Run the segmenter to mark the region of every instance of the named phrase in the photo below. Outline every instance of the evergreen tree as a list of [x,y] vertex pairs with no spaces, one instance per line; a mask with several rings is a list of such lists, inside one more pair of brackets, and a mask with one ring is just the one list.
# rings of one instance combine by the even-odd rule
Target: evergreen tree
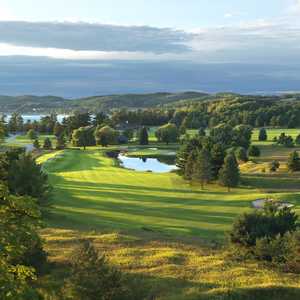
[[246,149],[242,147],[239,147],[235,152],[236,157],[239,161],[246,162],[248,161],[248,157]]
[[289,171],[292,172],[300,171],[300,160],[299,155],[297,151],[293,151],[289,156],[287,164],[288,168]]
[[209,182],[212,178],[212,170],[211,157],[210,152],[206,149],[205,148],[198,152],[195,163],[193,169],[192,179],[193,179],[200,182],[201,186],[202,190],[204,188],[204,184]]
[[259,138],[258,136],[259,141],[267,141],[267,133],[265,128],[261,128],[259,132]]
[[253,145],[251,145],[248,151],[248,154],[249,156],[258,157],[260,156],[260,150],[257,146]]
[[27,134],[28,138],[32,140],[36,140],[38,136],[37,132],[35,130],[31,129],[27,132]]
[[230,188],[238,186],[240,178],[239,166],[235,157],[233,153],[229,153],[225,158],[224,164],[222,168],[219,173],[219,178],[220,184],[228,188],[228,191],[230,191]]
[[106,256],[100,256],[94,247],[92,243],[88,241],[84,241],[80,247],[75,251],[71,260],[71,276],[67,283],[65,291],[70,298],[67,299],[90,300],[107,299],[112,300],[117,299],[121,299],[125,291],[123,285],[121,272],[109,265],[105,257]]
[[146,127],[142,127],[140,131],[139,132],[138,138],[140,146],[141,145],[148,145],[149,143],[148,136],[148,132]]
[[40,144],[38,139],[35,139],[33,143],[33,147],[37,150],[41,149],[40,148]]
[[61,150],[65,149],[66,145],[66,141],[63,135],[61,135],[57,137],[56,148],[57,150]]
[[186,162],[184,166],[184,179],[189,180],[191,180],[193,176],[195,160],[196,160],[197,154],[195,150],[189,154]]
[[50,139],[51,138],[46,137],[48,138],[45,138],[43,146],[44,151],[45,150],[51,150],[52,148],[52,143]]

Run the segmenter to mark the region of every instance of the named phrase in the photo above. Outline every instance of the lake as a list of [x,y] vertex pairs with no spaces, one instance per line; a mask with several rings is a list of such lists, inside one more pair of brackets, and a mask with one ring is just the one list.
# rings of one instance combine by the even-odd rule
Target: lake
[[122,166],[127,169],[132,169],[136,171],[149,171],[157,173],[166,173],[177,169],[176,165],[174,163],[174,160],[172,164],[168,162],[163,162],[157,158],[144,158],[129,157],[125,155],[121,154],[119,154],[118,158],[121,163]]
[[[25,114],[21,116],[23,117],[24,123],[25,123],[30,120],[31,122],[36,121],[40,121],[42,117],[44,117],[47,115],[34,114],[28,115],[30,114]],[[63,120],[63,118],[68,117],[68,115],[58,114],[57,117],[58,122],[60,122],[60,124]],[[6,122],[7,120],[8,122],[11,117],[11,114],[5,114],[6,118]],[[1,116],[1,112],[0,114]]]

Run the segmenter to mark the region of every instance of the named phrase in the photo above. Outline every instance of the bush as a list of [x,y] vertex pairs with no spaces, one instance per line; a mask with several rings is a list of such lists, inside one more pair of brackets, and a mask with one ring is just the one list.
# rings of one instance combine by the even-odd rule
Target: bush
[[271,172],[275,172],[279,169],[280,165],[279,161],[275,160],[273,160],[270,165],[270,170]]
[[248,151],[248,154],[249,156],[258,157],[260,156],[260,150],[257,146],[251,145]]
[[250,247],[255,246],[257,240],[263,238],[267,238],[271,239],[276,237],[278,234],[283,235],[288,232],[292,232],[296,231],[297,227],[297,223],[298,217],[290,208],[280,208],[277,204],[274,203],[267,205],[266,204],[263,210],[256,210],[250,213],[246,213],[242,215],[234,222],[232,230],[230,234],[230,239],[232,243],[240,245],[246,247]]
[[65,286],[63,293],[67,299],[88,300],[106,300],[123,299],[122,296],[125,291],[123,284],[122,275],[118,270],[109,265],[105,257],[98,254],[98,253],[91,242],[86,240],[80,246],[74,253],[71,259],[71,275]]
[[295,234],[288,233],[282,235],[278,234],[275,238],[271,239],[267,238],[268,237],[262,238],[257,240],[254,252],[255,256],[259,259],[269,261],[275,263],[283,263],[290,262],[294,261],[298,254],[298,246]]
[[235,151],[235,155],[238,161],[246,162],[248,161],[248,157],[246,149],[242,147],[240,147]]

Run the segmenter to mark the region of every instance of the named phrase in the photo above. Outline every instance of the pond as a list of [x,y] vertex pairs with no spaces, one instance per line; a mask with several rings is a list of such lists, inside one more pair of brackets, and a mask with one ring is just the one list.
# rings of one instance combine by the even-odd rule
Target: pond
[[150,158],[142,157],[144,158],[130,157],[119,153],[118,157],[119,161],[120,161],[122,166],[127,169],[132,169],[136,171],[149,171],[157,173],[166,173],[177,169],[174,158]]

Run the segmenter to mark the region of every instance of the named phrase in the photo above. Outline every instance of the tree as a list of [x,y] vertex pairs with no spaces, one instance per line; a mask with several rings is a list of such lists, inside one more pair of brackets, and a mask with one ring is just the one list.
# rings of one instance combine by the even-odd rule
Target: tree
[[232,243],[240,245],[246,247],[250,247],[255,246],[258,239],[267,237],[271,239],[276,237],[278,234],[283,235],[288,232],[294,232],[297,228],[298,215],[289,208],[281,208],[275,203],[271,203],[265,206],[262,211],[256,210],[250,213],[246,213],[242,215],[234,222],[232,230],[230,234],[230,239]]
[[52,143],[50,139],[51,138],[46,137],[48,138],[45,138],[43,146],[44,151],[45,150],[51,150],[52,148]]
[[248,161],[248,157],[246,149],[242,147],[239,147],[235,152],[236,157],[238,161],[246,162]]
[[155,133],[156,136],[159,142],[164,142],[167,144],[174,142],[172,143],[174,143],[178,140],[179,134],[179,132],[175,124],[168,123],[168,124],[162,126],[158,128],[158,129]]
[[232,145],[238,147],[243,147],[246,149],[248,149],[251,143],[251,139],[252,133],[253,128],[251,126],[247,125],[238,125],[233,128],[233,130]]
[[123,135],[128,139],[128,141],[132,140],[134,136],[134,130],[132,129],[127,129],[123,131]]
[[36,279],[36,274],[32,264],[37,256],[32,255],[37,243],[41,242],[36,230],[40,227],[40,213],[36,202],[33,198],[25,196],[23,197],[11,195],[5,185],[0,184],[0,262],[0,299],[14,300],[17,299],[38,299],[37,294],[31,286]]
[[12,194],[16,195],[25,196],[25,195],[30,196],[38,200],[38,203],[43,206],[48,205],[47,201],[49,196],[50,188],[48,184],[48,178],[47,174],[42,171],[42,166],[37,164],[34,158],[29,154],[24,153],[14,160],[9,163],[8,176],[8,184],[9,190]]
[[57,140],[56,143],[56,148],[57,150],[61,150],[65,149],[66,145],[66,141],[63,135],[61,135],[57,137],[56,140]]
[[105,147],[109,145],[112,145],[117,144],[118,140],[119,132],[109,126],[100,127],[98,126],[95,131],[95,134],[96,144]]
[[205,148],[198,152],[195,164],[194,163],[193,170],[192,179],[193,179],[200,182],[201,184],[201,188],[203,189],[204,188],[204,184],[209,182],[212,178],[212,168],[210,152],[206,149]]
[[8,128],[9,132],[15,133],[16,132],[22,132],[23,130],[23,126],[24,122],[22,117],[21,114],[17,113],[12,113],[12,114],[8,122]]
[[231,187],[232,188],[238,186],[240,178],[239,167],[236,159],[234,155],[235,154],[229,153],[225,158],[224,164],[222,168],[219,173],[219,180],[220,184],[228,188],[229,192]]
[[267,141],[267,132],[265,128],[261,128],[259,131],[259,133],[258,140],[261,141]]
[[28,138],[32,140],[36,140],[38,137],[38,135],[36,131],[32,129],[30,129],[27,133]]
[[249,148],[248,153],[249,156],[258,157],[260,156],[260,150],[257,146],[253,145],[252,144]]
[[289,156],[288,160],[287,165],[289,171],[292,172],[300,171],[300,160],[299,155],[297,151],[293,151]]
[[33,147],[37,150],[41,149],[40,148],[40,144],[38,139],[35,139],[33,143]]
[[279,169],[280,165],[279,161],[275,160],[273,160],[270,165],[270,170],[271,172],[275,172]]
[[63,135],[65,130],[65,127],[61,124],[58,122],[56,122],[53,130],[53,134],[57,137],[59,137]]
[[298,145],[300,145],[300,135],[299,133],[295,139],[295,143]]
[[139,131],[138,136],[138,140],[140,145],[147,145],[149,144],[148,135],[148,131],[146,127],[142,127]]
[[5,136],[5,132],[6,134],[5,126],[4,122],[0,121],[0,144],[3,143]]
[[121,299],[124,292],[124,289],[122,281],[122,273],[109,265],[105,257],[106,256],[100,256],[91,242],[86,240],[80,246],[74,253],[71,259],[71,275],[66,287],[67,292],[70,299],[86,300],[90,300],[109,299],[107,300]]
[[77,147],[83,147],[84,149],[85,150],[87,146],[94,146],[96,143],[93,129],[91,127],[87,126],[85,127],[81,127],[77,129],[74,130],[72,134],[72,144]]

